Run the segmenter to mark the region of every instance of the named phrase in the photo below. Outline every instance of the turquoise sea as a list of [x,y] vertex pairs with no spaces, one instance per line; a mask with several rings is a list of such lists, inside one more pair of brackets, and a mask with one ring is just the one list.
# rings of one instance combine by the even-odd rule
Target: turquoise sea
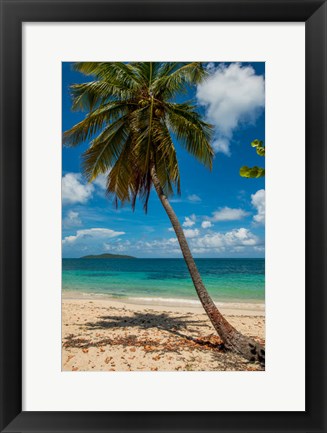
[[[107,296],[117,298],[128,298],[132,301],[138,302],[165,302],[173,304],[188,303],[197,303],[197,296],[186,266],[183,259],[62,259],[62,286],[64,294],[91,296]],[[207,289],[214,300],[223,303],[263,303],[265,295],[265,259],[197,259],[196,262]]]

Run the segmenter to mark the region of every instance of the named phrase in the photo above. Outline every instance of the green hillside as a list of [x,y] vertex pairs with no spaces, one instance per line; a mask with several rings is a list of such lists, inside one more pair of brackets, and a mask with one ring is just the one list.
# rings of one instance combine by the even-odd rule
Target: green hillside
[[132,256],[126,255],[113,254],[107,253],[103,253],[105,254],[93,255],[87,255],[80,258],[83,259],[112,259],[116,258],[125,259],[133,259],[137,258]]

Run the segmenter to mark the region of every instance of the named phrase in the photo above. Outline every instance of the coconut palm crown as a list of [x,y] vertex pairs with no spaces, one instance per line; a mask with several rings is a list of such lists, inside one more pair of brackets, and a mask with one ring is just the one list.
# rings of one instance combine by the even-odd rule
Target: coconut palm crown
[[180,195],[180,172],[173,137],[192,155],[211,170],[212,164],[213,152],[210,142],[212,127],[203,121],[192,104],[173,102],[177,94],[186,93],[190,85],[198,83],[205,78],[206,72],[201,63],[162,63],[138,62],[126,64],[121,62],[108,63],[88,62],[74,63],[74,69],[85,74],[94,77],[94,81],[72,85],[72,109],[87,111],[87,117],[64,134],[64,144],[74,146],[92,138],[89,147],[83,155],[83,172],[88,180],[92,182],[100,173],[107,173],[107,193],[113,197],[116,204],[130,202],[134,210],[137,196],[142,200],[146,212],[152,184],[151,169],[154,169],[164,193],[168,197],[174,193],[174,189]]

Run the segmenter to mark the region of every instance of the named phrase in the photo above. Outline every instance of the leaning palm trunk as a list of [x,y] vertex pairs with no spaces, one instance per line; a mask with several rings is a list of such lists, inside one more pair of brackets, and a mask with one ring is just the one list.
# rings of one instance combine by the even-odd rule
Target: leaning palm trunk
[[202,305],[215,329],[222,340],[226,348],[242,355],[247,359],[251,361],[258,361],[263,364],[265,361],[265,350],[261,345],[237,331],[223,316],[217,308],[207,291],[204,285],[189,247],[181,225],[161,186],[154,167],[152,167],[151,174],[153,183],[159,198],[171,222],[175,232],[184,258],[186,263],[195,288]]

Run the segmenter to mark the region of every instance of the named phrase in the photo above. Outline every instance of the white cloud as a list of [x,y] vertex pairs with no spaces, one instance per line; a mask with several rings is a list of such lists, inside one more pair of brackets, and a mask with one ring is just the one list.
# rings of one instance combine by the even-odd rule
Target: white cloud
[[234,208],[224,207],[219,210],[212,213],[213,217],[212,215],[211,221],[227,221],[240,220],[249,215],[249,213],[239,208]]
[[124,232],[120,232],[109,229],[103,228],[91,228],[89,229],[77,230],[76,235],[67,236],[62,240],[63,245],[70,245],[78,243],[83,243],[90,244],[96,242],[98,243],[99,241],[103,242],[111,238],[126,234]]
[[[248,229],[243,228],[238,228],[224,233],[216,232],[208,232],[204,235],[197,229],[186,229],[184,232],[188,240],[192,253],[197,254],[204,254],[208,257],[213,257],[221,254],[223,255],[227,254],[240,253],[244,254],[255,251],[259,252],[264,251],[264,246],[262,240],[254,234]],[[176,256],[181,256],[181,252],[178,241],[176,237],[164,239],[154,239],[147,241],[141,240],[131,244],[127,250],[131,254],[134,248],[137,255],[170,257],[172,255]]]
[[199,196],[195,194],[192,194],[187,197],[188,201],[195,202],[201,202],[202,200]]
[[192,251],[200,253],[201,252],[221,252],[225,251],[232,252],[237,252],[243,250],[242,246],[243,247],[254,247],[262,244],[259,238],[246,228],[240,228],[224,233],[217,232],[208,234],[201,237],[196,238],[191,241],[191,245]]
[[196,248],[192,248],[192,253],[197,254],[201,254],[206,252],[206,249],[204,248],[198,248],[194,247]]
[[246,249],[245,248],[244,246],[236,246],[235,248],[234,246],[234,251],[237,252],[242,252]]
[[258,239],[256,235],[252,234],[249,230],[244,228],[239,228],[241,229],[235,229],[230,232],[228,232],[223,236],[225,236],[226,244],[228,245],[232,245],[239,244],[245,246],[253,246],[257,244]]
[[206,68],[209,72],[210,71],[214,69],[215,68],[215,64],[213,62],[209,62],[208,64],[207,62]]
[[265,247],[263,246],[255,246],[253,249],[256,251],[260,252],[264,252],[265,251]]
[[106,190],[107,186],[107,179],[109,172],[108,170],[108,172],[104,174],[100,174],[94,179],[92,183],[97,186],[101,189]]
[[181,255],[181,251],[176,237],[172,238],[166,239],[156,239],[148,241],[139,241],[134,244],[134,248],[142,254],[153,254],[158,255],[169,256],[173,254]]
[[111,243],[106,243],[106,241],[103,245],[105,251],[119,253],[128,251],[130,247],[131,243],[130,241],[126,240],[127,241],[122,241],[119,239]]
[[82,203],[80,204],[86,203],[90,199],[92,195],[95,187],[91,184],[83,182],[82,177],[80,173],[68,173],[63,176],[62,181],[62,201],[63,205],[69,204]]
[[212,227],[212,223],[209,221],[203,221],[201,225],[202,228],[205,229]]
[[197,217],[193,214],[189,217],[185,217],[185,219],[182,225],[184,226],[182,227],[191,227],[195,224],[196,218]]
[[214,151],[230,155],[230,141],[232,138],[234,130],[242,123],[249,122],[253,124],[265,103],[265,90],[264,77],[260,75],[256,75],[255,70],[250,66],[243,66],[238,63],[233,63],[228,66],[222,65],[215,69],[210,67],[211,75],[202,83],[198,85],[197,92],[197,98],[199,103],[206,107],[206,119],[216,127],[215,136],[213,143]]
[[265,190],[261,189],[262,190],[258,190],[255,194],[251,195],[251,201],[252,205],[256,208],[257,212],[257,213],[253,218],[254,221],[259,224],[265,224]]
[[223,138],[216,138],[212,143],[212,147],[215,153],[222,153],[228,156],[232,155],[231,154],[230,149],[230,143],[229,139]]
[[70,210],[67,214],[65,218],[63,220],[63,227],[66,228],[75,227],[80,226],[82,222],[80,218],[79,217],[79,213],[74,211]]
[[[133,241],[120,237],[124,232],[118,232],[113,230],[100,228],[101,229],[92,229],[78,230],[75,235],[66,237],[63,241],[64,252],[65,256],[80,256],[84,255],[86,251],[90,254],[95,254],[103,252],[109,252],[124,253],[139,256],[145,256],[154,257],[159,256],[168,257],[175,256],[179,257],[182,255],[178,241],[176,237]],[[203,235],[199,229],[185,229],[185,234],[188,240],[191,251],[195,254],[204,255],[208,257],[237,253],[247,254],[247,252],[260,252],[264,251],[264,246],[262,240],[246,228],[240,228],[225,232],[207,232]]]
[[199,230],[197,229],[184,229],[184,233],[186,238],[190,238],[190,239],[198,236],[199,234]]

